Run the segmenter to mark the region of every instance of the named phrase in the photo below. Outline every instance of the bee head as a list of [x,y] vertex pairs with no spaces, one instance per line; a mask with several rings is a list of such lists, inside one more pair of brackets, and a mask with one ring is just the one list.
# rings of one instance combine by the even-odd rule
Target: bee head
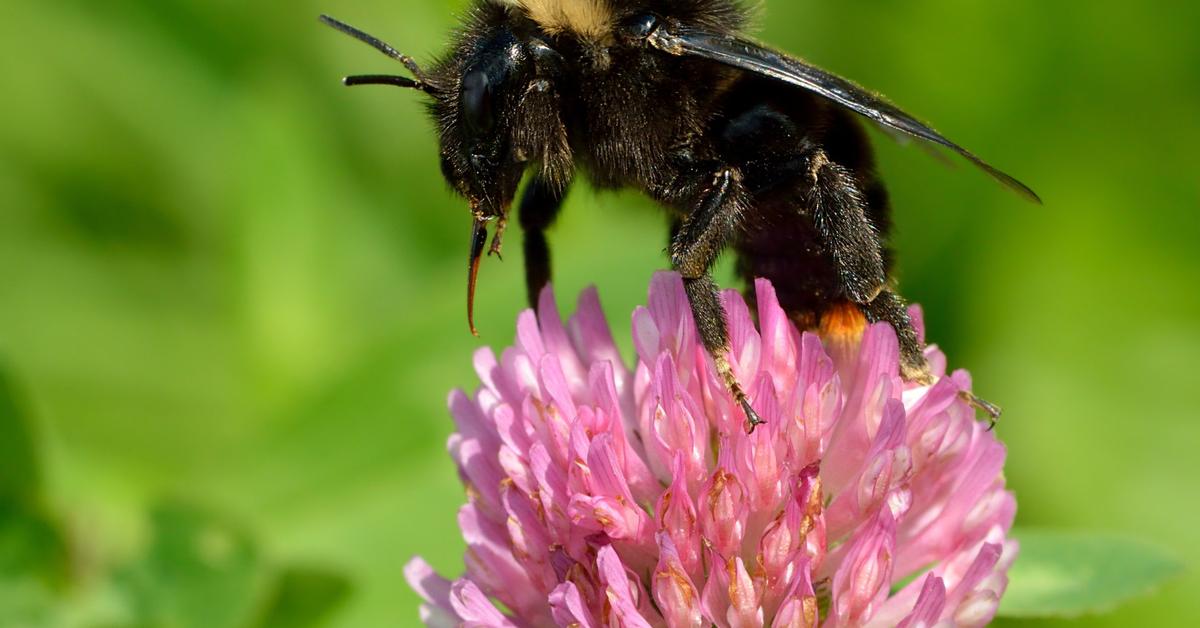
[[518,140],[517,126],[523,123],[521,112],[526,89],[533,75],[533,63],[527,46],[505,28],[468,43],[468,49],[435,69],[439,86],[432,109],[440,132],[441,168],[448,183],[470,203],[472,213],[479,219],[503,218],[507,213],[529,160],[533,157]]
[[473,302],[478,269],[486,239],[488,222],[497,221],[490,252],[498,254],[510,207],[526,170],[540,163],[542,178],[554,185],[565,186],[571,171],[571,156],[565,127],[562,123],[555,81],[562,77],[562,57],[537,37],[518,38],[505,24],[485,28],[483,24],[498,22],[479,20],[476,27],[466,29],[452,56],[433,69],[431,83],[436,86],[432,113],[439,128],[441,166],[444,177],[456,191],[468,200],[472,216],[467,309],[472,333],[476,333],[473,318]]
[[525,170],[540,166],[547,179],[564,184],[569,177],[571,160],[565,129],[561,121],[557,84],[563,76],[563,58],[543,41],[533,36],[520,37],[504,22],[478,15],[475,24],[466,28],[450,56],[433,68],[431,82],[437,86],[432,112],[439,129],[442,172],[452,187],[469,201],[474,216],[490,219],[505,218]]
[[491,251],[499,253],[501,233],[524,172],[533,165],[540,165],[542,177],[552,185],[565,186],[571,174],[571,155],[565,127],[561,120],[556,81],[563,76],[563,58],[537,36],[518,37],[502,19],[505,9],[498,5],[479,6],[449,55],[426,73],[414,61],[378,39],[324,15],[321,21],[371,46],[403,64],[414,76],[368,75],[346,77],[346,85],[385,84],[421,90],[433,98],[430,109],[439,131],[441,169],[449,185],[467,200],[472,216],[472,228],[468,288],[468,319],[471,315],[476,274],[487,236],[487,223],[498,221]]

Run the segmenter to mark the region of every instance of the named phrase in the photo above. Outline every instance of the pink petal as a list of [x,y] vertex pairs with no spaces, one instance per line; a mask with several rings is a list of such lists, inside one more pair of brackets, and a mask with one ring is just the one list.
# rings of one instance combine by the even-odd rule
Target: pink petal
[[804,540],[803,521],[803,506],[794,499],[789,501],[784,510],[765,529],[759,543],[757,558],[767,578],[768,593],[788,584],[792,576],[791,572],[795,567]]
[[850,548],[844,561],[834,576],[831,613],[838,625],[858,626],[869,620],[887,596],[891,580],[895,538],[895,522],[889,509],[881,508],[874,522],[854,535],[850,542]]
[[731,578],[731,573],[736,567],[731,559],[726,559],[718,554],[710,545],[706,551],[709,568],[708,577],[701,594],[701,606],[705,619],[720,628],[729,628],[727,613],[730,608],[729,589]]
[[767,423],[757,428],[753,434],[737,440],[734,471],[746,488],[748,501],[751,511],[767,513],[775,511],[782,503],[787,477],[784,471],[787,449],[781,445],[779,435],[783,421],[770,378],[763,376],[756,382],[752,399],[755,409]]
[[517,324],[516,347],[535,363],[539,360],[546,351],[540,328],[538,324],[536,315],[532,310],[528,309],[523,311],[518,315]]
[[804,561],[798,567],[797,574],[786,594],[772,624],[772,628],[816,628],[819,622],[818,609],[818,602],[815,594],[808,562]]
[[524,567],[513,556],[507,529],[502,525],[482,517],[480,511],[471,504],[467,504],[459,511],[459,525],[469,549],[465,557],[468,576],[475,586],[498,599],[521,615],[537,617],[541,614],[537,609],[544,605],[545,597],[538,594]]
[[571,386],[567,379],[557,355],[548,352],[539,362],[539,377],[541,384],[541,398],[549,402],[550,410],[563,419],[565,424],[569,425],[576,415],[578,410],[571,391]]
[[656,362],[655,373],[655,386],[650,392],[642,423],[643,433],[649,435],[646,445],[655,474],[661,477],[670,478],[670,470],[666,468],[677,452],[683,452],[685,468],[689,477],[696,481],[705,476],[706,460],[708,449],[708,423],[681,381],[676,377],[677,369],[671,355],[663,353]]
[[650,310],[644,307],[639,307],[634,310],[632,317],[632,328],[634,344],[641,364],[652,364],[664,349],[662,343],[662,334]]
[[898,345],[894,331],[887,324],[877,324],[868,327],[864,334],[857,362],[842,381],[851,384],[841,415],[834,430],[823,462],[822,475],[826,488],[833,494],[840,493],[853,479],[867,453],[883,416],[885,406],[894,392],[900,389],[898,382]]
[[486,454],[492,454],[498,450],[500,442],[494,421],[480,410],[479,406],[474,402],[461,390],[455,390],[450,393],[448,400],[448,405],[459,434],[465,438],[478,441],[482,451]]
[[550,594],[549,599],[552,614],[556,623],[560,626],[577,626],[581,628],[593,628],[597,626],[591,613],[587,607],[576,585],[571,582],[564,582],[556,587]]
[[611,434],[601,434],[593,440],[588,454],[587,467],[591,473],[591,496],[577,495],[572,497],[572,503],[584,504],[596,510],[592,513],[584,513],[579,516],[585,519],[593,517],[610,538],[634,540],[647,545],[651,543],[649,517],[635,502],[613,451]]
[[566,510],[569,499],[566,483],[566,477],[561,468],[553,463],[544,445],[539,442],[533,444],[530,449],[530,466],[537,485],[536,493],[541,503],[541,513],[555,538],[561,538],[566,535],[570,522]]
[[607,427],[603,430],[612,436],[614,449],[634,497],[640,503],[651,503],[661,489],[661,486],[647,465],[641,447],[635,448],[629,434],[632,430],[632,413],[627,423],[614,383],[612,366],[608,363],[594,364],[589,377],[593,397],[596,401],[599,416],[605,421]]
[[945,605],[946,592],[942,579],[930,574],[925,579],[923,586],[911,613],[899,624],[898,628],[926,628],[934,626],[937,622]]
[[677,552],[677,558],[682,565],[685,572],[692,578],[700,578],[704,572],[701,560],[701,539],[696,510],[688,491],[681,453],[677,451],[675,461],[673,478],[669,487],[662,493],[655,507],[658,529],[670,537],[673,552]]
[[[910,438],[916,438],[932,427],[941,422],[942,415],[952,404],[961,401],[959,394],[962,389],[952,379],[941,379],[931,387],[914,389],[905,392],[906,409],[909,419],[909,430]],[[915,440],[909,440],[910,446],[915,444]]]
[[833,363],[824,350],[816,334],[806,333],[801,337],[801,357],[798,365],[800,376],[791,393],[784,398],[784,414],[793,418],[782,429],[782,439],[788,444],[793,467],[802,468],[820,460],[825,455],[825,447],[837,417],[841,414],[843,399]]
[[409,585],[423,600],[444,611],[452,612],[453,608],[450,601],[451,589],[451,582],[437,574],[429,564],[420,557],[414,557],[404,567],[405,578]]
[[550,563],[550,549],[553,544],[549,532],[539,519],[529,497],[514,486],[509,485],[502,490],[502,499],[507,516],[506,527],[511,541],[513,557],[524,567],[528,576],[535,586],[542,590],[549,590],[557,585],[558,579]]
[[[953,487],[944,496],[939,508],[931,513],[937,516],[926,519],[929,523],[917,532],[908,532],[903,547],[904,551],[897,566],[901,571],[911,572],[938,556],[944,555],[972,539],[964,534],[963,524],[971,510],[996,481],[1002,469],[1005,453],[1004,447],[992,439],[979,443],[970,453],[970,464],[960,472]],[[975,531],[976,539],[987,531]]]
[[[658,272],[652,277],[647,306],[661,334],[663,349],[673,354],[680,366],[690,365],[699,348],[691,309],[683,287],[682,279],[677,273]],[[681,376],[690,371],[681,369]]]
[[473,354],[473,363],[474,369],[483,387],[494,392],[497,396],[504,397],[504,392],[497,378],[501,373],[495,354],[490,347],[482,347]]
[[759,628],[763,626],[764,618],[763,610],[760,605],[761,591],[747,570],[743,561],[740,557],[735,557],[729,589],[730,606],[727,612],[727,618],[731,628]]
[[996,614],[999,604],[999,596],[993,591],[985,589],[973,592],[962,601],[955,610],[953,621],[956,626],[971,627],[988,625]]
[[601,581],[606,588],[608,601],[611,605],[613,615],[621,621],[619,625],[631,628],[651,628],[651,625],[639,611],[639,599],[644,594],[639,583],[635,588],[626,569],[611,546],[605,546],[598,551],[596,560]]
[[[897,400],[891,399],[885,406],[881,423],[869,450],[865,452],[856,478],[852,479],[849,486],[834,498],[827,511],[827,521],[829,532],[835,538],[839,538],[850,531],[867,513],[876,511],[887,496],[900,489],[907,482],[911,468],[911,459],[908,448],[904,445],[905,429],[904,406]],[[897,518],[901,513],[892,512]]]
[[451,456],[455,460],[465,484],[477,495],[477,505],[489,516],[498,520],[502,512],[499,499],[499,487],[505,476],[495,455],[487,455],[477,439],[468,439],[457,433],[450,436],[447,447]]
[[991,574],[1001,555],[1002,549],[1001,545],[985,543],[967,569],[949,591],[947,597],[947,606],[958,613],[957,607],[961,605],[976,592],[979,584]]
[[801,522],[801,530],[804,545],[801,551],[813,570],[818,569],[825,560],[827,545],[827,529],[822,481],[818,475],[819,465],[813,464],[800,471],[794,483],[795,501],[802,508],[804,517]]
[[761,360],[761,368],[777,379],[777,386],[784,385],[795,376],[798,355],[797,346],[798,335],[788,316],[779,303],[773,286],[765,280],[759,278],[755,283],[756,294],[761,332],[762,355]]
[[559,314],[551,285],[546,285],[539,296],[537,311],[537,317],[544,346],[548,353],[556,357],[572,392],[578,395],[584,391],[586,370],[572,342]]
[[462,627],[467,628],[518,628],[512,621],[497,609],[471,580],[461,579],[452,585],[450,601],[456,614],[462,619]]
[[539,390],[538,376],[536,371],[534,358],[516,347],[510,347],[501,353],[501,370],[505,384],[505,398],[511,401],[523,399],[526,395],[537,394]]
[[717,552],[724,556],[734,556],[740,553],[749,509],[746,500],[746,491],[736,476],[722,466],[714,472],[701,491],[698,510],[701,534],[710,541]]
[[[960,395],[972,385],[966,371],[946,372],[946,357],[931,344],[926,351],[936,384],[905,383],[898,375],[899,350],[894,330],[884,323],[867,326],[861,337],[828,338],[796,329],[768,282],[756,281],[757,321],[739,294],[728,289],[719,296],[727,312],[731,367],[766,423],[747,436],[743,417],[699,339],[680,276],[661,272],[652,279],[647,304],[633,313],[633,335],[638,361],[629,369],[617,349],[593,288],[584,292],[565,326],[549,290],[543,291],[536,310],[519,314],[515,345],[501,351],[479,350],[473,358],[480,385],[472,396],[458,391],[448,398],[457,431],[447,442],[468,494],[459,522],[467,545],[465,578],[451,585],[418,559],[405,572],[423,599],[421,618],[431,625],[508,626],[807,626],[982,625],[993,617],[1018,547],[1007,535],[1017,506],[1003,479],[1004,449]],[[828,617],[818,617],[816,588],[829,598]],[[891,586],[916,573],[924,574],[892,595]],[[920,312],[911,312],[921,334]]]
[[507,445],[500,448],[497,458],[503,474],[513,483],[524,492],[531,493],[535,491],[535,482],[531,475],[528,463],[519,453]]
[[630,392],[627,388],[630,374],[624,366],[624,361],[620,354],[604,316],[598,295],[595,287],[589,287],[582,292],[578,300],[576,312],[568,321],[567,328],[578,353],[583,359],[585,363],[593,365],[607,363],[614,369],[615,382],[619,393],[623,396]]
[[727,315],[731,351],[729,357],[735,375],[742,381],[753,381],[759,372],[760,360],[761,340],[746,303],[736,291],[726,290],[721,292],[721,302]]
[[654,573],[652,589],[655,601],[669,627],[673,628],[680,627],[699,628],[704,624],[700,605],[699,592],[687,572],[668,534],[660,533],[657,538],[659,551],[659,561]]

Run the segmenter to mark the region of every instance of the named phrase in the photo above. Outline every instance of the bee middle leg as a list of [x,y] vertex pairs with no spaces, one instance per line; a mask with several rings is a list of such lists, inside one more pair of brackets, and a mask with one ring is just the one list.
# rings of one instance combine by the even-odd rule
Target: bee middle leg
[[742,184],[740,172],[732,168],[722,168],[717,171],[688,216],[675,230],[670,247],[670,255],[673,268],[680,272],[700,337],[733,399],[740,405],[747,417],[747,430],[751,431],[764,421],[753,409],[728,360],[729,344],[725,311],[720,303],[718,289],[710,274],[711,267],[738,227],[748,201],[747,193]]

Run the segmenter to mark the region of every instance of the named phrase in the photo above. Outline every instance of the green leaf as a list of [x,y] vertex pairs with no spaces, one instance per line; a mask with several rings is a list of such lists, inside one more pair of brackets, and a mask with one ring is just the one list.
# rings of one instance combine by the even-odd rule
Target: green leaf
[[55,615],[55,600],[53,592],[36,579],[29,578],[20,580],[0,580],[0,626],[43,626],[52,625],[52,619]]
[[17,387],[4,369],[0,367],[0,577],[6,581],[5,588],[18,578],[35,577],[40,581],[27,583],[32,588],[62,584],[67,577],[68,563],[67,547],[54,516],[45,510],[41,493],[41,470],[34,432]]
[[188,628],[240,628],[250,614],[262,591],[260,554],[246,531],[224,519],[194,507],[177,504],[167,504],[156,509],[152,516],[153,539],[147,555],[123,574],[124,586],[140,625]]
[[11,503],[0,502],[0,587],[15,578],[38,577],[44,585],[58,585],[66,582],[69,571],[68,547],[57,525],[49,517],[11,507]]
[[16,387],[4,370],[0,367],[0,502],[7,502],[26,507],[37,502],[40,496],[41,476],[33,432]]
[[279,577],[259,621],[253,624],[254,628],[306,628],[323,625],[340,607],[347,599],[351,590],[350,582],[340,575],[319,569],[293,566],[286,569]]
[[223,517],[196,507],[177,503],[168,503],[155,509],[152,516],[152,540],[145,556],[122,573],[120,583],[138,626],[181,628],[307,628],[323,625],[349,595],[351,585],[345,578],[332,572],[315,568],[291,566],[279,567],[262,553],[247,530]]
[[1110,611],[1129,599],[1150,593],[1182,571],[1182,564],[1168,553],[1147,543],[1127,538],[1096,533],[1040,530],[1018,530],[1013,532],[1021,545],[1017,559],[1009,572],[1010,583],[1001,603],[999,615],[1010,617],[1070,617]]

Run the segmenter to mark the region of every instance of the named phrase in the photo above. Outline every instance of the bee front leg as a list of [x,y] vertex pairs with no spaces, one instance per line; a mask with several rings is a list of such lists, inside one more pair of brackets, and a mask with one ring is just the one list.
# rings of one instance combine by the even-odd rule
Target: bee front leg
[[565,195],[565,190],[560,186],[555,186],[540,176],[535,176],[524,191],[519,209],[519,221],[524,233],[524,242],[523,249],[528,299],[530,306],[536,309],[538,299],[543,288],[549,283],[551,276],[550,254],[545,231],[553,222],[561,208]]
[[670,253],[673,268],[680,272],[700,337],[733,399],[740,405],[747,417],[747,431],[751,431],[763,421],[751,406],[743,388],[733,373],[728,359],[729,345],[725,312],[719,300],[718,289],[710,274],[710,268],[738,227],[748,203],[747,193],[743,187],[740,173],[733,168],[722,168],[716,172],[710,185],[702,192],[698,201],[672,238]]

